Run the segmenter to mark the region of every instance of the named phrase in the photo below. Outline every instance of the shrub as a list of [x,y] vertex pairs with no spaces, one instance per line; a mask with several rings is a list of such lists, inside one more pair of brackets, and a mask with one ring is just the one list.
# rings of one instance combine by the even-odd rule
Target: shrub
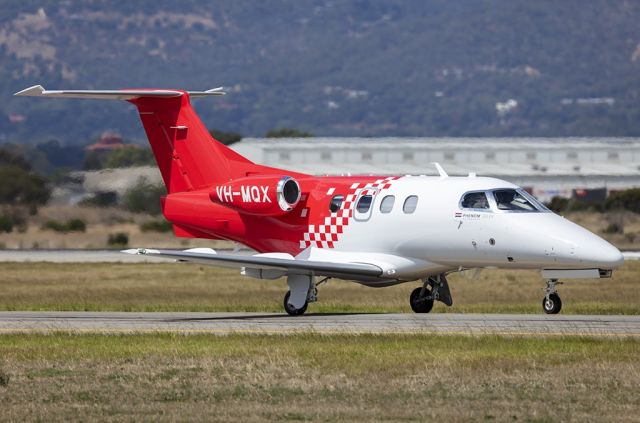
[[607,210],[624,209],[636,213],[640,213],[640,187],[623,191],[613,192],[605,202],[605,209]]
[[1,215],[0,216],[0,232],[12,233],[13,229],[13,220],[10,216],[3,214]]
[[636,237],[636,233],[630,232],[629,232],[625,234],[625,238],[629,243],[633,243]]
[[556,196],[551,199],[552,200],[545,205],[551,210],[557,213],[560,212],[567,211],[569,200],[568,198],[560,197]]
[[143,148],[132,145],[128,145],[121,148],[113,150],[106,155],[104,163],[104,167],[109,168],[119,168],[136,166],[153,165],[155,164],[154,156],[149,148]]
[[156,220],[152,221],[148,221],[140,225],[141,232],[168,232],[172,231],[173,227],[172,223],[168,221],[164,220]]
[[621,227],[619,224],[615,223],[610,223],[602,232],[606,234],[622,233],[623,232]]
[[68,220],[64,223],[54,220],[50,220],[46,222],[42,225],[42,229],[47,230],[53,230],[53,231],[66,233],[67,232],[86,232],[86,224],[84,220],[76,218]]
[[43,224],[41,228],[44,230],[52,230],[58,232],[65,232],[65,226],[63,223],[53,220],[49,220]]
[[209,130],[212,137],[218,141],[223,144],[228,145],[238,142],[242,139],[242,135],[238,133],[221,131],[214,129]]
[[79,202],[79,206],[98,207],[107,207],[115,205],[117,202],[117,193],[113,192],[98,192],[92,196],[84,199]]
[[9,385],[10,379],[10,375],[2,369],[0,369],[0,386],[5,387]]
[[50,199],[51,190],[45,178],[32,172],[29,165],[22,156],[12,154],[6,150],[0,148],[0,190],[0,203],[10,205],[13,207],[18,206],[29,207],[30,210],[37,211],[37,206],[44,204]]
[[86,224],[84,220],[78,218],[74,218],[67,221],[66,226],[68,231],[83,232],[87,231],[86,230]]
[[314,135],[308,132],[302,131],[296,129],[288,128],[277,128],[268,131],[265,135],[266,138],[302,138],[313,137]]
[[134,186],[128,189],[123,196],[123,207],[127,210],[138,213],[144,212],[154,215],[160,214],[161,208],[160,201],[160,197],[166,194],[166,190],[164,186],[151,184],[146,178],[141,177]]
[[27,228],[27,224],[26,220],[23,216],[19,215],[17,211],[14,210],[13,212],[5,212],[0,214],[0,232],[11,233],[16,226],[19,232],[25,232]]
[[117,232],[119,233],[109,234],[107,241],[108,246],[127,246],[129,242],[129,238],[127,233],[121,232]]
[[545,204],[549,209],[557,213],[566,212],[586,211],[590,210],[595,211],[602,211],[603,206],[601,203],[585,201],[579,201],[575,199],[570,199],[562,197],[553,197],[551,201]]

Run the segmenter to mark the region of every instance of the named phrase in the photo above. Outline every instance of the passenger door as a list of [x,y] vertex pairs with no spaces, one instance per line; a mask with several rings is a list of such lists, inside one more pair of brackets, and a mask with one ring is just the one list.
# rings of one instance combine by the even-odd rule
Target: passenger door
[[357,221],[366,221],[370,219],[374,207],[375,199],[379,190],[375,188],[367,188],[363,189],[360,189],[357,194],[356,200],[353,206],[354,208],[354,219]]

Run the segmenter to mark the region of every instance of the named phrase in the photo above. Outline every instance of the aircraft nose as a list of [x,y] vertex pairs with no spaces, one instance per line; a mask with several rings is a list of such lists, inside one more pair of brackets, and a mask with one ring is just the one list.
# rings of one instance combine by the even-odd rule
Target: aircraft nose
[[603,262],[606,269],[612,269],[620,267],[624,262],[624,258],[621,252],[614,246],[605,241],[606,246],[602,246],[601,251],[600,249],[601,261]]
[[580,260],[595,267],[606,269],[614,269],[619,267],[625,262],[622,253],[613,245],[601,238],[594,235],[594,236],[586,242],[578,243],[579,256]]

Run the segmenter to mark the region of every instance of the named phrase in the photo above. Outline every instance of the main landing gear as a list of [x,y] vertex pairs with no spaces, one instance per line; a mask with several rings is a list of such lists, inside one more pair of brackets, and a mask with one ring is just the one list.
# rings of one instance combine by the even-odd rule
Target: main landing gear
[[453,303],[447,280],[444,274],[439,275],[426,278],[423,282],[423,286],[413,290],[410,296],[410,303],[412,310],[416,313],[429,313],[433,307],[434,301],[440,301],[450,307]]
[[298,316],[303,314],[306,312],[308,305],[308,301],[305,301],[303,306],[301,308],[297,308],[289,303],[290,295],[291,295],[291,291],[287,291],[287,293],[285,294],[283,303],[285,311],[290,315],[293,316]]
[[543,309],[546,314],[555,314],[559,313],[562,307],[562,302],[557,292],[556,287],[557,284],[562,284],[556,279],[549,279],[546,286],[545,291],[545,296],[542,301],[542,305]]
[[286,312],[292,316],[298,316],[303,315],[306,311],[309,303],[317,301],[317,286],[327,281],[330,278],[326,277],[316,284],[314,275],[289,275],[287,280],[289,287],[289,291],[284,295],[283,305]]

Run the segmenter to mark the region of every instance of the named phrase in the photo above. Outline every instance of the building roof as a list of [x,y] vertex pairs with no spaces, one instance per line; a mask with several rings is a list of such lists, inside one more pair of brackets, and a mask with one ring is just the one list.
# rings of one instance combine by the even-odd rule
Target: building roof
[[584,176],[603,175],[640,176],[640,139],[636,138],[327,138],[274,139],[247,138],[231,147],[239,153],[258,163],[314,174],[436,174],[431,162],[438,161],[450,175],[465,175],[471,172],[488,176]]

